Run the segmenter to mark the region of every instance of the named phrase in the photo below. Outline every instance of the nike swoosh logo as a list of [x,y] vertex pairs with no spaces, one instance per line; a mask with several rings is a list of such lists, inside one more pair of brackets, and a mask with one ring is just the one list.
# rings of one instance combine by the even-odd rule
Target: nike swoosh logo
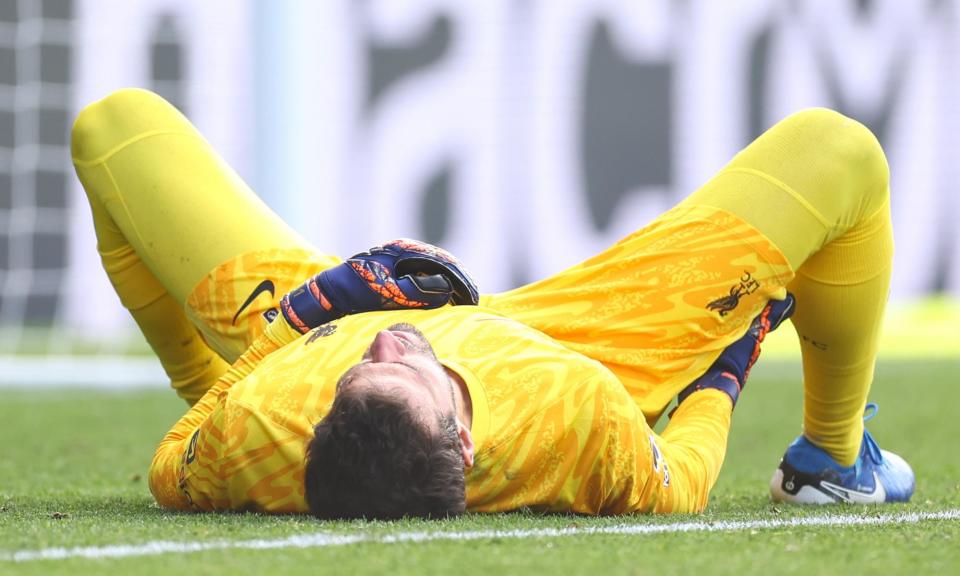
[[885,491],[876,472],[873,472],[875,485],[872,492],[853,490],[827,482],[821,481],[820,486],[827,492],[844,502],[859,504],[866,504],[884,502],[886,496]]
[[248,297],[246,300],[237,311],[232,321],[232,325],[236,325],[239,316],[261,293],[268,292],[272,298],[275,292],[275,284],[269,279],[260,283]]

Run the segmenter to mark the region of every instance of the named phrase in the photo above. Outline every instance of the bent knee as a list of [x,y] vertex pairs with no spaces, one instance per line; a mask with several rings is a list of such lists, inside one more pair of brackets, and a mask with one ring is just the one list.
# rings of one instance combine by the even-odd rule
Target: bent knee
[[185,123],[189,126],[185,118],[170,104],[160,96],[147,90],[135,88],[125,88],[116,91],[103,98],[84,107],[80,112],[74,122],[71,133],[71,153],[75,163],[91,163],[103,160],[126,143],[146,133],[166,128],[175,129]]
[[862,123],[833,110],[822,108],[812,108],[795,113],[783,121],[795,126],[802,138],[810,139],[809,144],[831,158],[829,165],[836,174],[823,174],[827,178],[834,177],[842,184],[835,187],[832,193],[843,196],[855,206],[861,218],[872,214],[886,203],[889,195],[889,168],[885,154],[876,136]]

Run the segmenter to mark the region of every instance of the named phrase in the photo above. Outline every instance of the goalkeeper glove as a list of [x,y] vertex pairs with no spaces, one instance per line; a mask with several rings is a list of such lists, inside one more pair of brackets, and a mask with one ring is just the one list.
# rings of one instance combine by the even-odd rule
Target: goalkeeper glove
[[426,243],[407,239],[399,239],[355,255],[345,261],[310,278],[302,285],[283,296],[280,302],[281,313],[289,325],[301,333],[346,315],[362,312],[401,309],[428,309],[440,307],[448,303],[474,305],[478,303],[479,294],[475,284],[458,260],[446,251]]
[[745,385],[751,369],[760,354],[760,346],[767,333],[774,330],[795,311],[795,300],[789,292],[783,301],[771,300],[752,322],[745,335],[725,349],[707,371],[678,394],[678,404],[683,402],[693,392],[709,388],[719,389],[730,396],[735,407],[741,391]]

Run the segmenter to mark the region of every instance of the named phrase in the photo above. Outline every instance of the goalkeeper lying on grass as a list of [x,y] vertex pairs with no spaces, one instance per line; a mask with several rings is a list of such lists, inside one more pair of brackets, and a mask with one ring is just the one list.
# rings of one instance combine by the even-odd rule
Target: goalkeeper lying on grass
[[[158,356],[178,394],[192,405],[159,445],[150,472],[150,487],[160,506],[181,509],[311,513],[322,518],[442,517],[468,511],[534,510],[605,514],[702,511],[724,459],[731,414],[764,335],[792,313],[802,344],[805,392],[803,433],[787,450],[770,487],[775,498],[799,503],[906,501],[913,491],[913,473],[903,459],[879,449],[862,424],[890,274],[892,243],[886,158],[875,139],[864,126],[826,109],[791,115],[747,147],[703,187],[652,223],[578,266],[506,293],[481,295],[454,256],[413,240],[388,243],[343,261],[309,245],[263,205],[182,115],[154,93],[125,89],[85,108],[73,126],[73,160],[91,204],[102,262],[114,286]],[[650,429],[674,397],[680,401],[662,435]]]

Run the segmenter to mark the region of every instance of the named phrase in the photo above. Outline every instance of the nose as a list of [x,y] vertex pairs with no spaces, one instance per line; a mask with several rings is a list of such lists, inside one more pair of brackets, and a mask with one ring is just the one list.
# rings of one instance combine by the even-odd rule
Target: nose
[[406,349],[402,342],[388,330],[381,330],[375,337],[370,349],[370,357],[373,362],[395,362],[404,356]]

